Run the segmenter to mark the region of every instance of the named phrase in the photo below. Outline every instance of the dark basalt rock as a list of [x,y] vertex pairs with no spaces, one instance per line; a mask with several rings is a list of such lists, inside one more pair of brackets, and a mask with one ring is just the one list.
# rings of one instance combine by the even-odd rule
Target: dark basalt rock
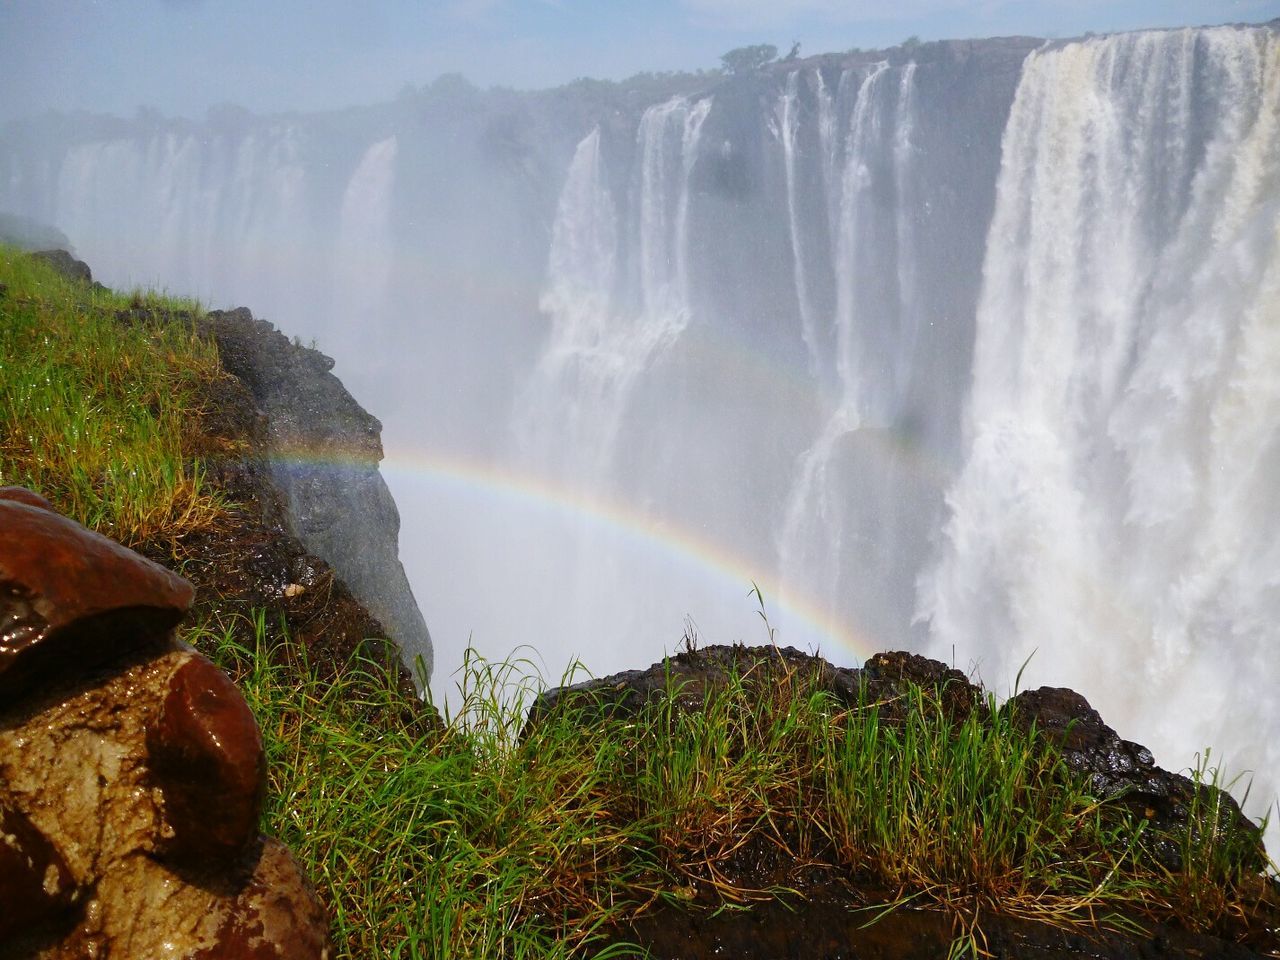
[[790,647],[750,647],[738,645],[688,649],[644,670],[631,670],[565,687],[550,689],[540,694],[531,707],[525,729],[559,709],[585,711],[592,716],[628,717],[637,715],[645,704],[664,696],[668,690],[675,689],[675,702],[683,710],[698,711],[714,691],[722,688],[730,676],[737,675],[762,688],[775,688],[782,679],[791,677],[818,678],[819,683],[848,703],[856,697],[858,688],[856,673]]
[[267,773],[260,733],[252,713],[233,683],[212,663],[200,656],[189,661],[172,676],[159,720],[147,730],[147,742],[153,773],[164,798],[166,822],[174,835],[160,845],[167,858],[197,871],[211,862],[234,861],[257,837]]
[[[742,866],[747,887],[788,889],[785,903],[774,898],[744,911],[661,906],[615,928],[616,940],[641,944],[652,958],[763,960],[794,957],[809,960],[930,960],[946,956],[957,931],[955,917],[945,912],[897,909],[870,923],[882,908],[858,909],[894,899],[899,893],[848,886],[844,873],[823,872],[820,852],[811,864],[779,862],[776,849],[759,856],[749,843],[721,867],[721,878],[732,881]],[[687,650],[651,666],[545,692],[533,704],[525,730],[557,714],[580,719],[585,726],[606,718],[626,720],[671,691],[676,708],[695,712],[732,676],[740,677],[748,695],[772,696],[792,681],[830,691],[841,703],[875,705],[880,723],[900,723],[910,685],[929,692],[950,722],[959,723],[976,713],[983,722],[993,719],[992,704],[982,689],[945,664],[902,651],[875,654],[858,669],[840,668],[792,648],[724,646]],[[1176,872],[1182,866],[1178,837],[1186,837],[1194,802],[1218,812],[1216,832],[1237,838],[1228,849],[1244,873],[1264,887],[1261,834],[1226,793],[1157,768],[1148,749],[1119,737],[1077,692],[1045,688],[1022,693],[1000,708],[1025,727],[1033,724],[1062,751],[1069,768],[1087,777],[1108,811],[1136,815],[1145,849],[1157,865]],[[1138,918],[1148,932],[1065,931],[1049,924],[989,913],[985,907],[981,924],[986,952],[992,957],[1127,960],[1142,958],[1247,958],[1272,955],[1221,937]],[[1253,921],[1230,934],[1272,950],[1280,945],[1267,920]],[[1280,924],[1280,889],[1259,900]]]
[[876,653],[866,660],[861,669],[848,671],[848,675],[865,685],[867,702],[881,703],[881,720],[895,720],[903,691],[911,685],[936,692],[945,714],[955,721],[961,721],[982,704],[982,692],[963,673],[940,662],[904,651]]
[[[710,917],[663,909],[628,924],[625,935],[646,945],[646,960],[881,960],[943,960],[951,955],[950,947],[957,933],[954,918],[942,912],[902,909],[889,912],[873,923],[877,911],[851,911],[847,903],[819,899],[809,903],[784,905],[775,901],[756,905],[748,914],[724,912]],[[1105,931],[1076,932],[1017,917],[984,918],[985,939],[979,943],[992,960],[1262,960],[1267,956],[1240,944],[1162,924],[1153,925],[1146,933],[1130,935]],[[640,955],[621,954],[631,960],[639,960]]]
[[85,262],[77,259],[64,249],[52,249],[35,252],[32,256],[49,264],[58,272],[69,279],[91,285],[93,281],[90,268]]
[[675,687],[677,705],[691,711],[700,709],[711,691],[722,688],[728,677],[736,675],[763,690],[775,689],[781,680],[809,682],[834,694],[844,704],[854,704],[860,699],[882,704],[881,718],[890,722],[896,718],[898,695],[910,684],[937,691],[948,715],[960,720],[981,703],[981,691],[960,672],[928,658],[902,651],[875,654],[859,669],[837,667],[818,657],[790,647],[735,645],[688,649],[644,670],[633,670],[543,692],[531,707],[528,723],[533,723],[559,708],[587,709],[597,715],[634,716],[648,703]]
[[389,633],[410,672],[420,656],[429,675],[433,659],[430,635],[398,557],[399,513],[377,467],[383,455],[380,422],[360,407],[331,370],[334,361],[318,351],[294,343],[246,309],[210,312],[200,320],[201,331],[215,340],[225,369],[245,384],[265,418],[272,481],[285,497],[285,523],[308,551],[326,560]]
[[1215,812],[1216,831],[1237,849],[1247,869],[1260,872],[1266,864],[1260,828],[1243,814],[1230,794],[1197,784],[1185,776],[1157,768],[1150,749],[1120,737],[1079,693],[1065,688],[1044,687],[1015,695],[1004,706],[1023,727],[1033,724],[1061,749],[1068,766],[1087,777],[1096,794],[1148,821],[1145,848],[1158,864],[1174,872],[1182,869],[1183,852],[1175,837],[1185,833],[1191,810],[1197,805]]

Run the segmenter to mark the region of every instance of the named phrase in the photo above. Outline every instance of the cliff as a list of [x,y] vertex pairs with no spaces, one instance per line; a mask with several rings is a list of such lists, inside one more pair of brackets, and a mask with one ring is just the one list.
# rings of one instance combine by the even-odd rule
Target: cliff
[[[197,610],[219,622],[259,610],[272,633],[285,626],[327,671],[338,671],[359,648],[383,658],[384,640],[397,652],[405,674],[421,689],[432,668],[431,638],[397,557],[399,514],[376,468],[381,456],[378,421],[366,413],[328,370],[333,362],[317,352],[294,344],[264,321],[255,320],[247,310],[201,313],[159,305],[135,296],[129,307],[115,312],[116,323],[145,330],[150,324],[187,326],[217,346],[219,374],[201,383],[195,444],[211,491],[231,504],[219,520],[183,534],[177,541],[164,537],[138,545],[147,556],[181,571],[197,587]],[[33,255],[85,289],[107,292],[92,280],[89,266],[60,249]]]
[[332,372],[333,361],[316,350],[301,346],[243,308],[230,311],[212,311],[202,317],[198,327],[216,342],[225,369],[243,382],[266,419],[265,452],[272,480],[283,497],[285,526],[310,552],[326,560],[385,628],[398,648],[404,663],[423,687],[430,676],[433,660],[432,641],[398,556],[399,514],[377,466],[383,455],[380,440],[381,424],[361,407]]

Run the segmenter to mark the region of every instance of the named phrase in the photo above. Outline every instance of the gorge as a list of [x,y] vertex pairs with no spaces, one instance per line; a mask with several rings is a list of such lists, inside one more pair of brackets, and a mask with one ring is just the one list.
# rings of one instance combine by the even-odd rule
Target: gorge
[[[1120,34],[1051,43],[1025,38],[935,43],[778,62],[746,75],[660,75],[532,93],[480,91],[450,76],[387,104],[324,114],[259,117],[226,107],[201,122],[53,115],[10,124],[0,135],[0,211],[57,226],[108,284],[150,283],[224,307],[242,303],[335,358],[342,382],[384,423],[385,473],[402,515],[401,555],[436,644],[433,686],[443,698],[467,642],[496,657],[528,644],[553,683],[573,656],[599,675],[654,659],[687,629],[716,642],[776,638],[842,663],[903,646],[973,670],[995,688],[1051,682],[1079,689],[1124,734],[1151,746],[1164,767],[1186,766],[1208,744],[1231,771],[1254,771],[1253,813],[1274,801],[1280,776],[1280,665],[1274,634],[1280,596],[1280,24]],[[306,469],[344,467],[299,450]]]

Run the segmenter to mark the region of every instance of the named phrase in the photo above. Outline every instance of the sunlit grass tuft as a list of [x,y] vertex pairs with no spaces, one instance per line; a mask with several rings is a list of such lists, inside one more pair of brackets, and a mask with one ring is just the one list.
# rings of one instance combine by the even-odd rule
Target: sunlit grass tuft
[[[193,445],[201,412],[197,398],[198,384],[220,375],[215,348],[195,336],[190,318],[199,308],[194,304],[141,293],[123,296],[64,278],[46,264],[11,248],[0,247],[0,448],[0,483],[25,485],[45,495],[61,511],[93,529],[133,546],[159,536],[174,538],[209,523],[222,510],[222,499],[206,485]],[[148,321],[147,316],[165,314],[164,322]]]

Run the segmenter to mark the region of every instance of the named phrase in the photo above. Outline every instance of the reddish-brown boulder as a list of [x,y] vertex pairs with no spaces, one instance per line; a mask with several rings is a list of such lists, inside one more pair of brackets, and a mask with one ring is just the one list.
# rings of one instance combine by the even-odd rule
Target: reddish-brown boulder
[[0,502],[0,704],[19,697],[50,677],[92,669],[114,658],[163,640],[189,609],[193,596],[191,585],[168,570],[50,510],[46,501],[29,492],[7,488]]
[[52,513],[56,513],[55,508],[46,498],[24,487],[12,486],[0,487],[0,499],[42,508]]
[[20,931],[35,935],[46,933],[68,919],[72,908],[82,893],[73,882],[65,861],[52,843],[19,811],[0,806],[0,943],[16,938]]
[[161,715],[146,733],[152,772],[164,798],[165,821],[174,833],[160,846],[168,858],[189,868],[202,868],[209,863],[237,858],[258,836],[258,824],[266,780],[266,766],[259,730],[250,709],[232,682],[212,662],[197,656],[178,669],[170,680]]
[[314,892],[282,845],[257,836],[266,765],[256,721],[236,687],[213,664],[176,640],[173,630],[193,599],[187,581],[56,514],[35,493],[0,489],[0,960],[80,960],[84,957],[146,957],[314,960],[327,956],[327,925]]
[[224,915],[214,944],[191,955],[190,960],[312,960],[329,957],[323,911],[313,891],[302,876],[286,847],[278,841],[266,838],[252,877]]

